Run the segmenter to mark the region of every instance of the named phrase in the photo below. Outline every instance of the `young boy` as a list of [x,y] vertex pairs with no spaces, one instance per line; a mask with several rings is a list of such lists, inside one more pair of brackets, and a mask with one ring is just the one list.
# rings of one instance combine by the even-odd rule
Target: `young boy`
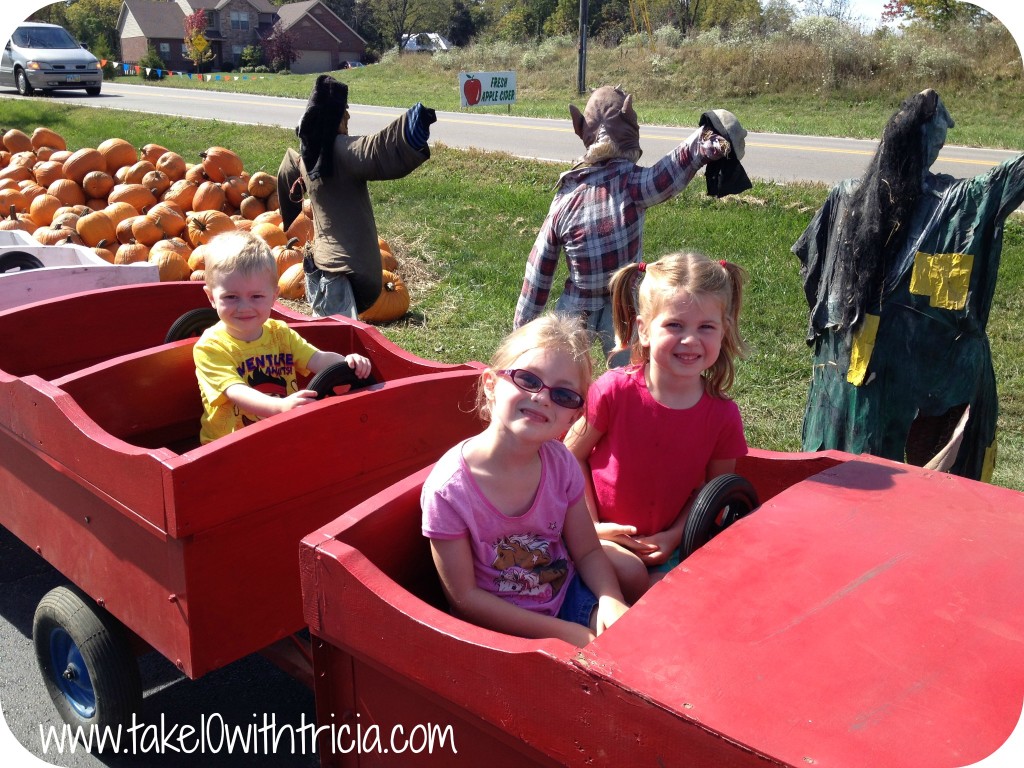
[[204,407],[200,439],[203,444],[237,430],[262,418],[314,402],[317,394],[311,390],[297,390],[296,371],[317,373],[336,363],[346,362],[361,379],[371,374],[371,362],[359,353],[346,355],[315,349],[282,321],[270,319],[272,307],[278,295],[276,263],[269,248],[263,240],[247,232],[222,234],[212,241],[211,252],[206,258],[205,291],[220,321],[204,332],[194,347],[196,370]]

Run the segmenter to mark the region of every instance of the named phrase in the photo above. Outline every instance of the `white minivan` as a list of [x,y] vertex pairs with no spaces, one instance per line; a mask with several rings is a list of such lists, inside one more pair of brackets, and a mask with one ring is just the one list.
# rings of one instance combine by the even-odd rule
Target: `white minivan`
[[58,25],[32,22],[24,22],[18,26],[4,48],[0,64],[0,86],[14,86],[21,95],[30,95],[37,90],[64,89],[83,89],[91,96],[100,95],[103,74],[100,63],[96,57],[80,46],[64,28]]

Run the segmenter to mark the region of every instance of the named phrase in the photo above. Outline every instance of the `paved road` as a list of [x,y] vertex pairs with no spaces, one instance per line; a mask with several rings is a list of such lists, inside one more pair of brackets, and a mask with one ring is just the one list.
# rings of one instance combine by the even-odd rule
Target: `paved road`
[[[170,89],[105,82],[102,95],[90,98],[82,92],[70,91],[46,98],[56,106],[61,103],[222,120],[229,114],[231,122],[294,128],[305,107],[305,100],[201,90]],[[521,118],[513,115],[463,111],[438,113],[438,122],[431,129],[431,141],[454,147],[498,151],[565,164],[580,155],[583,148],[568,119]],[[842,179],[861,175],[877,144],[872,140],[843,139],[777,134],[749,134],[744,165],[751,177],[780,182],[804,180],[833,184]],[[945,146],[933,170],[959,177],[975,175],[1018,153],[1008,151]],[[691,133],[694,127],[644,126],[640,130],[645,162],[660,158]],[[354,133],[369,133],[377,131],[405,110],[353,104],[350,108]],[[0,89],[0,98],[21,98],[12,90]],[[950,140],[955,142],[955,128]]]

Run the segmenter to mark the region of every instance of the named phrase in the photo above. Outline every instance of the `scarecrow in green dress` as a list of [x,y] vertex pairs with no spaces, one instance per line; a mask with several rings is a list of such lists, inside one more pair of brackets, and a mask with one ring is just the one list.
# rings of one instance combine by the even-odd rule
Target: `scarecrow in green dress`
[[813,349],[814,363],[803,427],[803,450],[837,449],[926,465],[975,479],[990,480],[995,454],[998,405],[994,372],[986,328],[998,274],[1005,218],[1024,202],[1024,154],[971,179],[958,179],[929,170],[954,123],[937,93],[930,89],[907,99],[886,125],[877,151],[864,177],[837,184],[792,250],[799,258],[809,312],[808,342]]

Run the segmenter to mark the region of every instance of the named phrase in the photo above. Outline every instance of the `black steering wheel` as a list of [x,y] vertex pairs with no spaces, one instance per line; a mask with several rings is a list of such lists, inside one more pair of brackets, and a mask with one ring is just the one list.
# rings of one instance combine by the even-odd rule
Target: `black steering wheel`
[[34,255],[26,251],[21,251],[15,250],[0,254],[0,273],[4,273],[16,271],[25,271],[31,269],[44,268],[43,262]]
[[[377,384],[377,379],[371,374],[361,379],[357,377],[355,370],[344,362],[334,364],[314,375],[305,388],[313,390],[317,393],[317,400],[337,395],[345,394]],[[340,391],[336,391],[343,387],[348,387]]]
[[201,336],[206,329],[217,323],[219,319],[216,310],[212,307],[202,307],[187,311],[177,318],[170,326],[164,340],[165,344],[184,339]]
[[680,558],[684,559],[724,530],[734,522],[756,510],[759,505],[758,496],[752,484],[745,478],[736,474],[724,474],[714,478],[701,489],[693,503],[686,521],[680,551]]

